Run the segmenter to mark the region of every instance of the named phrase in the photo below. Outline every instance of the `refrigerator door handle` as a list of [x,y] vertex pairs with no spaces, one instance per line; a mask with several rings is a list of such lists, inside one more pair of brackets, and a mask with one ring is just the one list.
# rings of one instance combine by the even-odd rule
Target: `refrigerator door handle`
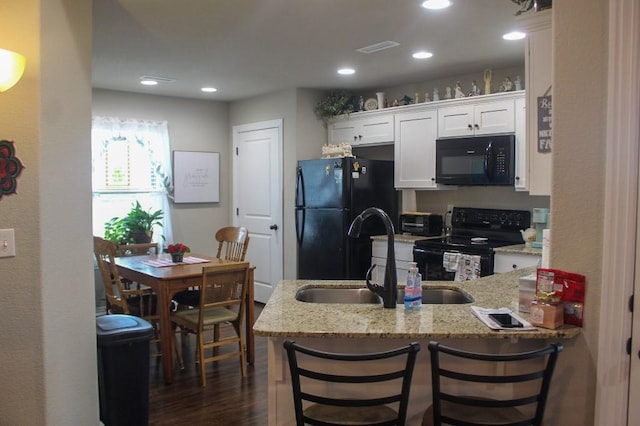
[[304,180],[302,172],[302,168],[298,165],[297,170],[296,185],[295,189],[296,193],[295,198],[295,207],[298,208],[304,207],[306,203],[305,196]]
[[[304,208],[305,204],[304,181],[302,172],[302,168],[298,165],[296,173],[297,175],[296,179],[295,212],[295,222],[296,234],[298,245],[301,245],[304,232],[305,217],[306,213]],[[302,218],[299,216],[302,215]]]
[[[295,216],[295,222],[296,234],[298,245],[301,245],[304,232],[305,217],[306,211],[304,208],[296,207]],[[300,215],[303,217],[300,219]]]

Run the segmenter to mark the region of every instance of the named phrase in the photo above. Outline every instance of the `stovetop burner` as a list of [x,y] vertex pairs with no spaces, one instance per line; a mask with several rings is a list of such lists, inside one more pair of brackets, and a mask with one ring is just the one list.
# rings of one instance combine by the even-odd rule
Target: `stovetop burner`
[[532,214],[528,211],[492,209],[460,208],[454,207],[451,218],[451,236],[435,239],[417,240],[415,246],[422,247],[459,249],[472,249],[476,251],[493,251],[494,248],[509,245],[521,244],[523,242],[520,230],[529,228]]

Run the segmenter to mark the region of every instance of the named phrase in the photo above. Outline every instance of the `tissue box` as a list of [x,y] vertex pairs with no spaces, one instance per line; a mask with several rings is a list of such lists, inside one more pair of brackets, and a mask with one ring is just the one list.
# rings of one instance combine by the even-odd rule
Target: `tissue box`
[[531,302],[535,299],[536,289],[536,274],[532,274],[520,278],[519,283],[519,312],[522,312],[526,313],[530,312],[530,308]]

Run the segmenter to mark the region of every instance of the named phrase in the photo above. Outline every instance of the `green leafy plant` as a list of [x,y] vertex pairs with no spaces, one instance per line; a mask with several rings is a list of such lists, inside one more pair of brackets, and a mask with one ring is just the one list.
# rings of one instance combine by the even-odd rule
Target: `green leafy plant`
[[117,244],[138,243],[149,242],[152,236],[154,226],[163,227],[162,220],[165,214],[161,209],[154,212],[144,210],[138,201],[134,205],[125,217],[114,217],[105,223],[105,239],[109,240]]
[[530,10],[534,7],[535,0],[510,0],[515,4],[516,4],[521,7],[520,8],[515,14],[515,16],[518,16]]
[[327,124],[329,120],[339,115],[352,113],[354,109],[351,101],[351,97],[347,92],[339,90],[335,90],[319,101],[314,109],[315,115],[326,124]]

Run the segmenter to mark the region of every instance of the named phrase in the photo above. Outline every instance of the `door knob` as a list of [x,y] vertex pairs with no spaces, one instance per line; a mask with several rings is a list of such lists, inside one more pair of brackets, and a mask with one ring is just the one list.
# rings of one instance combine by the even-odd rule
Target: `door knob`
[[272,224],[274,225],[271,225],[269,229],[273,230],[277,230],[278,228],[277,224]]

